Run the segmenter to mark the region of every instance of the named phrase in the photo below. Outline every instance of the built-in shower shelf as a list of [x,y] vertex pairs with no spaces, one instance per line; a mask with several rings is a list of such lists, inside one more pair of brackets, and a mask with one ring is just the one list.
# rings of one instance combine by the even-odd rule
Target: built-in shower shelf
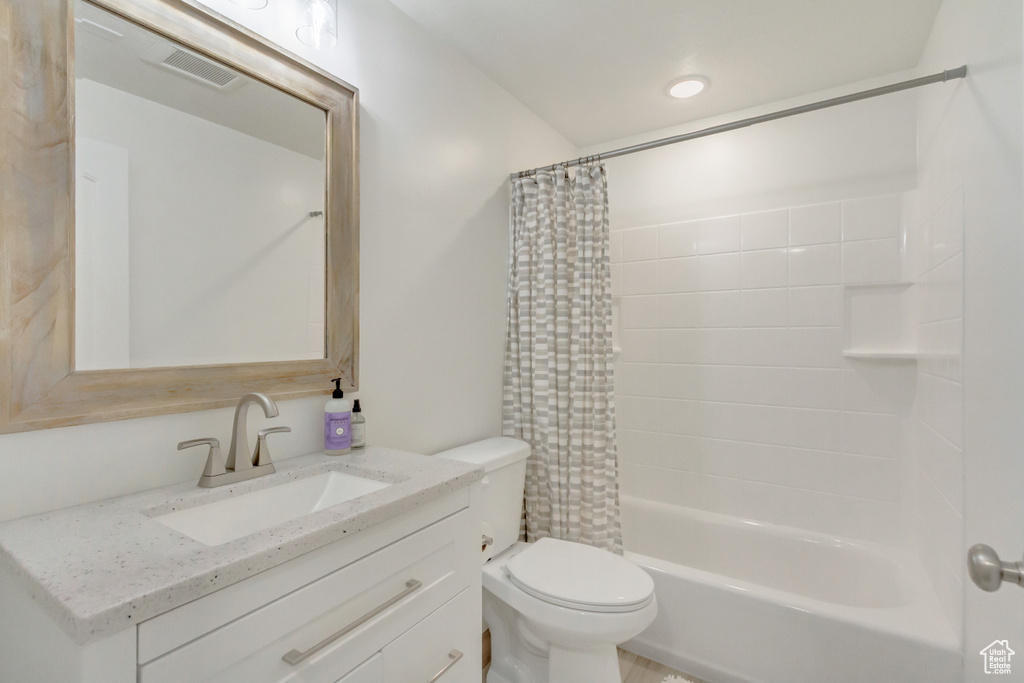
[[918,353],[914,351],[905,351],[878,349],[848,349],[843,352],[844,357],[852,359],[871,360],[916,360],[918,357]]
[[892,282],[844,286],[844,357],[850,359],[889,361],[912,361],[917,359],[914,319],[912,282]]

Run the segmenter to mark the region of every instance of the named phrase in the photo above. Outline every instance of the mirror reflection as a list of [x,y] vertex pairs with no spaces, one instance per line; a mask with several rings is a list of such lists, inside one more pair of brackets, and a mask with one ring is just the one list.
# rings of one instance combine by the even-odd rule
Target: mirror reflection
[[204,365],[325,358],[325,254],[326,112],[86,2],[75,1],[75,130],[76,190],[75,213],[75,370]]

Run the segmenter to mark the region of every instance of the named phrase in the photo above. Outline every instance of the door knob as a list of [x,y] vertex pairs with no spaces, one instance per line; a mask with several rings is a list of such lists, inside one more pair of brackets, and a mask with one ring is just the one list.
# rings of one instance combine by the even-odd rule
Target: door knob
[[967,559],[969,575],[973,582],[981,589],[989,592],[997,591],[1003,581],[1012,582],[1024,587],[1024,562],[1003,562],[992,547],[982,544],[976,544],[969,549]]

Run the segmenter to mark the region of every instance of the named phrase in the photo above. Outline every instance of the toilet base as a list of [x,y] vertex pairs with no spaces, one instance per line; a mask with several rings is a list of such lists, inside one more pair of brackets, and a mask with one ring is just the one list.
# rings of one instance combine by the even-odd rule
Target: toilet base
[[585,649],[573,649],[553,644],[543,644],[529,629],[520,614],[484,590],[483,615],[491,632],[491,663],[485,683],[621,683],[616,644],[604,644]]
[[562,649],[551,645],[548,656],[548,680],[552,682],[583,683],[622,683],[616,646],[604,646],[600,648],[583,652]]
[[522,683],[527,680],[531,683],[582,683],[624,683],[618,671],[618,653],[614,647],[607,647],[605,652],[588,652],[582,656],[580,652],[560,651],[553,647],[547,659],[547,676],[542,678],[545,669],[543,661],[538,661],[540,666],[530,673],[527,679],[525,671],[512,669],[517,678],[507,678],[505,674],[509,672],[510,667],[496,667],[493,663],[487,674],[487,683]]
[[[547,658],[539,657],[531,672],[521,662],[515,663],[508,661],[504,662],[504,666],[492,664],[485,683],[622,683],[619,671],[617,648],[613,646],[607,646],[601,652],[591,651],[584,653],[569,651],[561,651],[553,647]],[[508,678],[511,673],[514,677]]]

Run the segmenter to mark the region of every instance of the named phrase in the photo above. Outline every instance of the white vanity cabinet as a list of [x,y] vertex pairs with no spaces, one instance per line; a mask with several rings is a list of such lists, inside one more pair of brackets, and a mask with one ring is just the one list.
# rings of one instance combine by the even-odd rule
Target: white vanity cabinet
[[[478,658],[470,654],[474,649],[479,650],[480,637],[478,625],[474,620],[464,618],[474,597],[468,589],[386,646],[336,683],[479,683],[481,672]],[[459,647],[450,647],[454,642]]]
[[378,683],[383,680],[382,655],[378,653],[336,682],[339,683]]
[[[47,615],[25,614],[29,632],[16,637],[22,644],[0,644],[0,680],[57,681],[64,683],[181,683],[185,682],[250,683],[302,682],[307,683],[478,683],[481,670],[480,635],[481,610],[479,522],[470,503],[478,485],[472,484],[425,503],[421,506],[173,609],[95,643],[77,646],[53,636],[53,627],[33,629]],[[0,594],[0,607],[32,611],[32,600],[5,601]],[[5,613],[4,622],[18,621]],[[0,580],[0,591],[10,588]]]
[[[466,617],[473,601],[471,589],[466,589],[459,595],[421,621],[335,683],[478,683],[481,675],[478,658],[470,654],[474,648],[479,649],[480,637],[475,621]],[[296,672],[295,676],[281,680],[311,680]],[[459,645],[446,651],[453,644]]]

